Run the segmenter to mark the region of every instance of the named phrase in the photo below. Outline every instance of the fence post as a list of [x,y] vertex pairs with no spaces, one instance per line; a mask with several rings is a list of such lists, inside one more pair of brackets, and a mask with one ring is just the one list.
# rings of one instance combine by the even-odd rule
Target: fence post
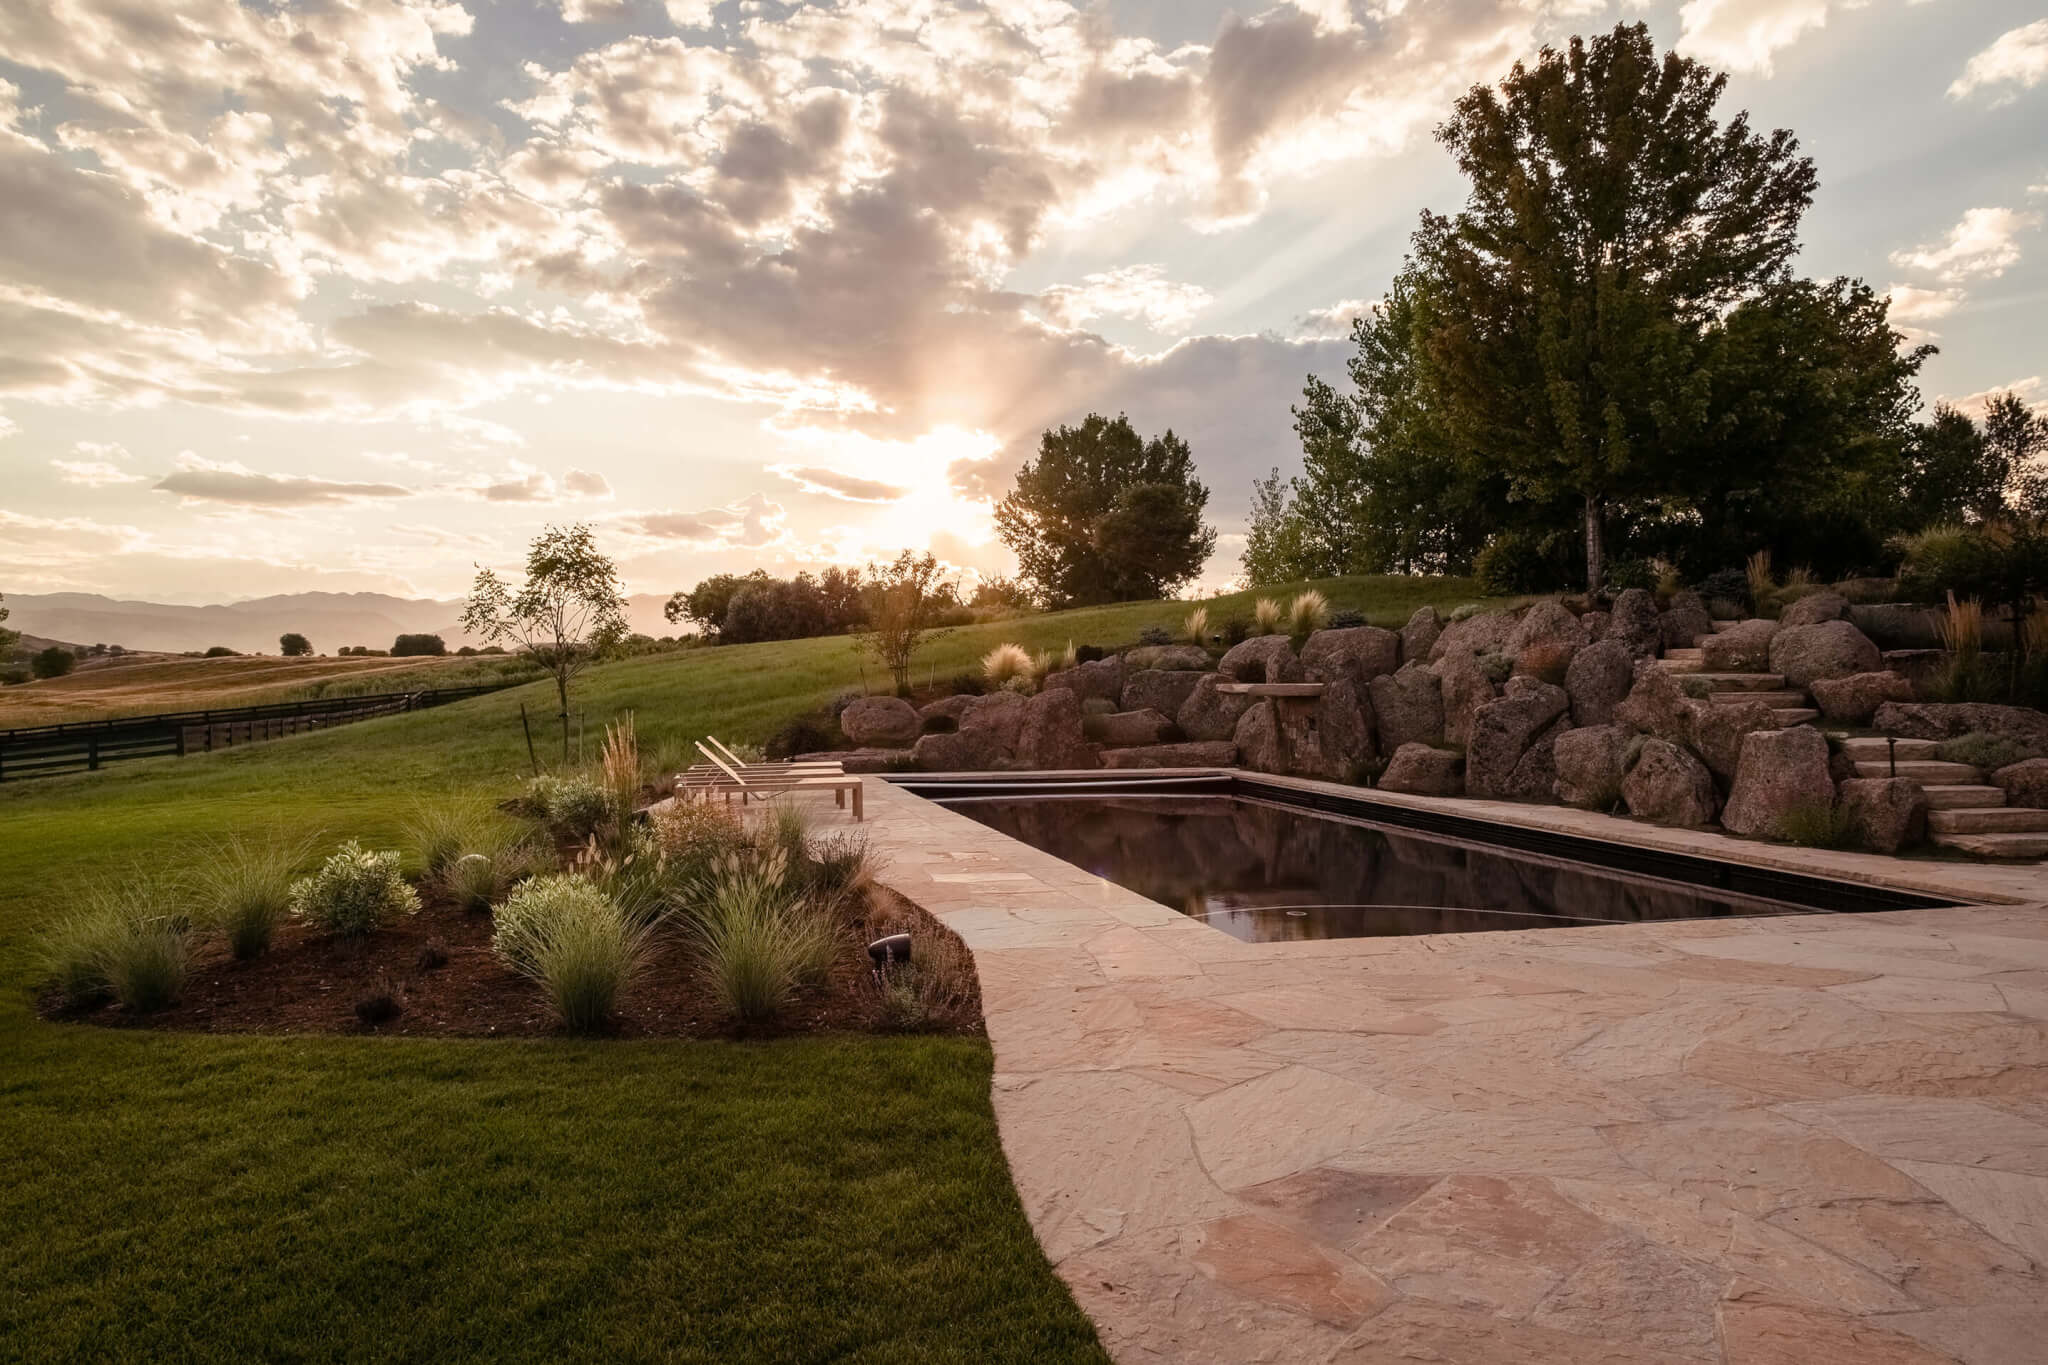
[[100,764],[99,741],[97,736],[88,736],[87,745],[88,771],[98,771]]

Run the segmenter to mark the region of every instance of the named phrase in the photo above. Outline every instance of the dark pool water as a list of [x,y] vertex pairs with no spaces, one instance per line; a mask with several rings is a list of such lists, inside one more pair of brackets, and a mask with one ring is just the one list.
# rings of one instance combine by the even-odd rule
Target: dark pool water
[[1232,797],[1177,797],[970,799],[944,801],[949,808],[1241,939],[1253,942],[1462,932],[1768,914],[1811,913],[1795,906],[1697,891],[1676,883],[1549,861]]

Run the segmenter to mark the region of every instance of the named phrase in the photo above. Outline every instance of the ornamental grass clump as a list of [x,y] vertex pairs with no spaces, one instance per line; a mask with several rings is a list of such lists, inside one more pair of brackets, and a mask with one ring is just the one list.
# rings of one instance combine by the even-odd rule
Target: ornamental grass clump
[[298,869],[311,858],[313,842],[310,838],[288,841],[282,838],[253,839],[237,834],[217,842],[208,852],[190,887],[197,919],[222,934],[236,960],[250,960],[268,950],[277,928],[291,912],[291,889]]
[[189,922],[172,887],[147,878],[99,886],[88,893],[83,904],[47,931],[41,945],[42,966],[65,1006],[75,1008],[95,1004],[110,998],[136,1014],[154,1012],[174,1004],[181,994],[189,971]]
[[606,824],[614,838],[622,838],[632,823],[641,787],[641,755],[632,714],[627,713],[607,726],[605,742],[600,757],[600,786],[607,799]]
[[293,883],[290,894],[291,913],[325,931],[345,937],[363,937],[379,927],[418,911],[419,899],[400,874],[400,854],[395,850],[369,850],[349,839],[312,874]]
[[1253,614],[1254,618],[1255,634],[1262,636],[1280,633],[1283,611],[1281,605],[1275,599],[1261,597],[1255,602]]
[[1319,590],[1309,589],[1295,595],[1289,606],[1289,635],[1303,639],[1328,625],[1330,613],[1329,601]]
[[1794,804],[1785,810],[1779,818],[1778,834],[1787,841],[1805,847],[1840,850],[1853,849],[1860,844],[1860,830],[1852,812],[1829,801],[1816,798]]
[[692,899],[702,969],[727,1014],[744,1029],[762,1029],[778,1024],[801,987],[823,980],[839,953],[839,932],[828,911],[791,884],[787,862],[780,851],[733,855],[719,861]]
[[418,805],[406,825],[405,842],[423,871],[422,885],[467,912],[485,911],[520,880],[536,871],[540,858],[531,838],[480,799]]
[[1031,655],[1022,646],[1007,642],[998,645],[984,655],[981,662],[983,676],[991,690],[1009,687],[1015,680],[1029,677],[1033,664]]
[[564,1027],[575,1032],[597,1032],[607,1024],[644,964],[648,942],[646,930],[629,924],[617,905],[598,887],[584,877],[551,875],[535,878],[514,891],[496,911],[491,949],[505,964],[538,983],[553,1012]]

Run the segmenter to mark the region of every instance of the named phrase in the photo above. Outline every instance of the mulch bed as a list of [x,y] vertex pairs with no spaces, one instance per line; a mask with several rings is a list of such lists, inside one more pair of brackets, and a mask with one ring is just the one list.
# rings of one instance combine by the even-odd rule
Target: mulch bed
[[[339,1033],[461,1037],[550,1036],[559,1032],[535,983],[503,966],[490,952],[491,917],[431,903],[406,921],[351,942],[290,923],[282,927],[268,952],[250,961],[236,961],[216,938],[199,941],[181,1003],[154,1015],[136,1016],[113,1004],[80,1011],[63,1010],[53,993],[40,1001],[44,1017],[113,1026],[210,1033]],[[862,944],[907,929],[918,944],[958,938],[923,909],[889,892],[876,890],[848,933],[848,951],[826,982],[803,993],[785,1017],[782,1033],[887,1031],[885,1018]],[[659,931],[640,978],[626,996],[611,1033],[616,1037],[735,1037],[679,932]],[[971,983],[963,1001],[923,1031],[962,1034],[982,1033],[978,983]],[[395,995],[401,1007],[395,1017],[375,1025],[358,1018],[357,1003],[383,992]]]

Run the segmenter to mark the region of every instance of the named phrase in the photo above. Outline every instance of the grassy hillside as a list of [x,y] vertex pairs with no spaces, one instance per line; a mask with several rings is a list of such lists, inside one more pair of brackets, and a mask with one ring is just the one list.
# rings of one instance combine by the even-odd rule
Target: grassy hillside
[[202,658],[155,656],[136,660],[91,660],[67,676],[0,688],[0,729],[98,719],[153,712],[263,704],[313,696],[440,686],[458,686],[496,676],[490,660],[410,657],[288,658],[269,656]]
[[[188,1037],[42,1024],[30,1012],[33,937],[82,878],[125,866],[188,867],[209,839],[232,830],[394,839],[415,803],[445,792],[513,790],[527,767],[517,708],[549,714],[544,683],[455,705],[200,757],[127,763],[114,772],[0,786],[0,1146],[11,1158],[0,1201],[0,1333],[10,1359],[230,1359],[1099,1360],[1090,1330],[1038,1252],[1008,1179],[989,1110],[987,1047],[957,1039],[797,1039],[769,1045]],[[850,640],[824,639],[650,656],[592,669],[578,697],[591,729],[630,709],[648,741],[676,743],[708,731],[753,740],[861,678]],[[933,647],[939,676],[965,669],[995,642],[1116,644],[1185,610],[1151,603],[963,628]],[[1463,602],[1469,584],[1355,580],[1322,585],[1336,603],[1403,620],[1419,601]],[[1249,609],[1248,600],[1210,604],[1213,619]]]

